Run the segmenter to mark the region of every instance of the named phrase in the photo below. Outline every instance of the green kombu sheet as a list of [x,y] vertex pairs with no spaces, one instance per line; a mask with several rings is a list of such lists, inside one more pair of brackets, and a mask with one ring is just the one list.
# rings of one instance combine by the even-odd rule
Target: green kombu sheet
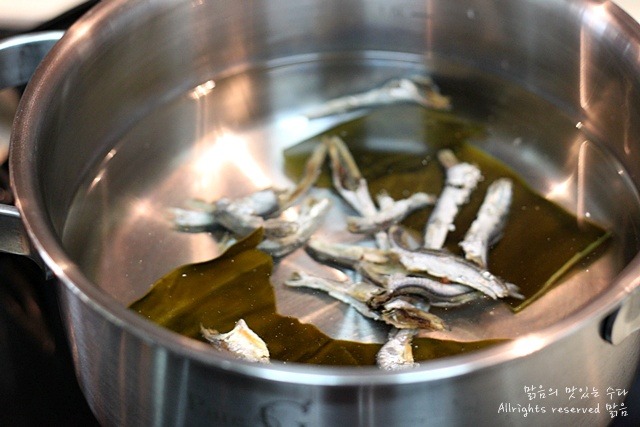
[[[359,343],[332,339],[311,325],[301,323],[295,318],[282,316],[276,313],[274,292],[269,279],[273,268],[273,258],[255,248],[261,239],[261,233],[257,232],[232,247],[219,257],[211,261],[183,266],[160,279],[144,297],[132,304],[130,308],[151,320],[178,333],[201,340],[200,325],[224,332],[231,330],[238,319],[243,318],[250,328],[264,340],[269,350],[271,359],[290,362],[338,365],[373,365],[380,345]],[[464,343],[443,343],[430,339],[416,339],[415,352],[421,360],[473,350],[490,344],[490,342]]]

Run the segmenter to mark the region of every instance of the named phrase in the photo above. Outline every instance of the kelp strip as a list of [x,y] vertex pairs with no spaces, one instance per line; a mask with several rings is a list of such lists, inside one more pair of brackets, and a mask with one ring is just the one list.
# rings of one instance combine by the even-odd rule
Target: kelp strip
[[[182,266],[157,281],[145,296],[132,304],[130,308],[150,320],[175,332],[205,342],[199,333],[200,325],[226,332],[232,329],[238,319],[243,318],[252,330],[258,334],[267,344],[272,360],[327,365],[375,365],[375,356],[381,345],[332,339],[312,325],[300,323],[297,319],[277,314],[273,289],[269,280],[273,266],[273,258],[255,248],[262,238],[259,231],[232,246],[221,256],[210,261]],[[470,351],[488,345],[492,342],[456,343],[441,343],[437,340],[420,338],[414,345],[416,355],[422,360]]]

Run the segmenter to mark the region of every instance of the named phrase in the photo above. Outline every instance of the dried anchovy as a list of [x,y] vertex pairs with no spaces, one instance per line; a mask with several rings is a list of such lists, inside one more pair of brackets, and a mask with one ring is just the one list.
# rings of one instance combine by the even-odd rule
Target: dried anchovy
[[512,191],[513,185],[511,180],[507,178],[502,178],[495,181],[489,186],[484,200],[473,223],[472,223],[463,240],[459,244],[465,253],[465,257],[469,260],[483,267],[487,267],[487,262],[489,246],[498,240],[504,227],[509,211],[512,199]]
[[[377,213],[377,209],[372,199],[368,188],[368,184],[362,175],[359,169],[345,143],[337,135],[323,140],[328,147],[331,165],[333,185],[340,195],[346,201],[361,215],[366,218],[374,217]],[[375,236],[378,247],[385,249],[389,247],[388,239],[385,232],[377,232]]]
[[[405,329],[409,328],[435,330],[447,329],[444,323],[439,317],[427,312],[428,307],[421,306],[402,299],[391,299],[385,296],[387,292],[376,285],[365,282],[351,282],[350,280],[338,281],[310,275],[300,272],[294,272],[290,278],[285,281],[285,285],[293,287],[305,287],[323,291],[335,298],[350,305],[363,315],[374,320],[382,321],[397,328]],[[379,302],[376,304],[372,304],[374,300]]]
[[[278,215],[291,206],[314,185],[317,179],[327,155],[327,148],[325,144],[319,144],[307,161],[302,179],[293,187],[287,190],[270,188],[264,189],[236,199],[222,198],[211,204],[197,199],[189,201],[190,209],[173,208],[174,223],[178,229],[190,231],[219,225],[239,235],[246,235],[261,227],[265,227],[265,231],[269,234],[269,229],[273,230],[274,235],[284,235],[289,234],[291,225],[284,221],[275,219],[271,221],[267,219]],[[277,230],[278,226],[285,227],[285,229]]]
[[488,271],[462,258],[441,250],[423,249],[419,251],[410,251],[396,245],[392,250],[398,257],[403,266],[412,272],[424,272],[432,276],[442,278],[448,281],[469,286],[485,294],[494,299],[508,297],[522,298],[517,287],[502,280]]
[[284,210],[290,207],[313,186],[319,175],[323,164],[327,156],[328,148],[325,144],[319,144],[307,161],[302,179],[292,189],[284,190],[270,188],[257,191],[246,196],[235,199],[222,198],[212,203],[195,200],[190,201],[190,209],[172,208],[173,220],[177,229],[184,231],[203,231],[208,229],[221,227],[236,235],[245,236],[260,228],[264,229],[265,240],[261,244],[260,248],[274,256],[281,257],[303,245],[320,224],[329,209],[329,199],[317,200],[311,197],[305,200],[295,221],[286,220],[278,217]]
[[442,150],[438,152],[439,161],[446,167],[446,177],[444,189],[438,199],[425,228],[424,247],[430,249],[441,249],[446,239],[448,232],[454,229],[453,222],[458,213],[460,206],[467,202],[471,193],[482,178],[481,173],[477,166],[467,163],[459,162],[451,150]]
[[347,304],[353,307],[360,313],[366,317],[376,320],[381,320],[380,314],[369,307],[367,302],[384,292],[384,290],[372,284],[364,282],[338,281],[314,276],[301,272],[295,272],[284,282],[286,286],[295,287],[303,287],[315,289],[325,292],[334,298]]
[[225,198],[218,200],[214,205],[214,219],[220,225],[238,235],[247,235],[259,228],[265,226],[265,221],[264,217],[277,211],[279,207],[277,192],[271,189],[259,191],[245,197],[233,200]]
[[417,367],[420,365],[414,362],[412,347],[412,341],[417,331],[413,329],[399,329],[393,328],[389,333],[388,338],[386,342],[379,351],[376,356],[377,365],[384,370],[399,370]]
[[362,216],[370,216],[375,214],[377,210],[373,201],[370,195],[367,182],[362,175],[351,154],[342,139],[337,136],[333,136],[324,139],[324,143],[328,146],[332,173],[333,184],[335,188],[345,201],[346,201]]
[[338,243],[332,243],[316,238],[311,238],[307,243],[306,250],[313,258],[320,262],[349,268],[355,270],[361,262],[369,262],[377,264],[385,264],[390,262],[395,255],[387,250],[350,244]]
[[445,251],[437,250],[421,249],[417,251],[410,251],[397,244],[395,237],[399,232],[399,227],[393,227],[390,231],[391,241],[395,246],[390,250],[384,250],[356,245],[325,242],[319,239],[310,239],[307,245],[307,251],[318,261],[345,267],[362,272],[364,276],[379,284],[384,285],[386,275],[395,273],[416,274],[424,274],[443,279],[450,283],[462,285],[477,290],[494,299],[507,297],[522,298],[518,291],[517,286],[503,281],[488,271],[460,257]]
[[229,333],[220,333],[216,330],[212,329],[208,329],[201,325],[201,333],[205,339],[211,343],[216,349],[229,353],[235,357],[247,361],[265,363],[269,363],[269,352],[267,347],[263,340],[254,332],[250,329],[244,320],[240,319]]
[[445,283],[426,277],[420,277],[405,275],[395,274],[387,279],[387,288],[390,292],[392,297],[403,295],[419,295],[427,299],[432,306],[443,307],[454,307],[462,305],[474,300],[481,298],[483,294],[467,286],[454,283]]
[[412,76],[408,78],[397,78],[390,80],[381,86],[367,91],[333,99],[306,113],[307,118],[312,119],[350,112],[350,111],[384,105],[396,104],[403,102],[412,102],[427,108],[443,110],[449,110],[451,106],[449,98],[441,95],[439,89],[429,77],[421,76]]
[[429,306],[427,305],[414,303],[411,298],[398,297],[390,299],[379,307],[381,314],[381,319],[385,322],[399,329],[417,329],[437,331],[449,329],[440,317],[428,312]]
[[301,197],[308,192],[311,187],[315,184],[321,172],[324,163],[327,156],[328,148],[326,144],[318,144],[309,158],[306,163],[303,175],[299,182],[291,189],[280,191],[278,194],[278,202],[279,212],[281,212],[293,205]]
[[347,217],[347,227],[350,232],[370,234],[386,230],[393,225],[398,223],[416,210],[432,205],[436,201],[435,196],[420,192],[416,192],[408,198],[396,201],[388,197],[378,197],[380,210],[374,214],[366,217]]
[[215,213],[215,206],[200,200],[193,200],[189,203],[193,206],[189,209],[177,208],[171,208],[170,212],[174,226],[178,230],[188,232],[199,232],[207,230],[216,224]]
[[429,301],[430,305],[440,307],[456,307],[467,303],[473,300],[481,298],[483,294],[465,285],[454,283],[444,283],[426,276],[416,276],[410,272],[399,263],[377,264],[372,262],[362,261],[356,268],[363,278],[389,291],[387,298],[412,295],[421,297]]
[[257,247],[275,257],[281,257],[304,245],[315,231],[319,228],[329,209],[331,204],[329,199],[317,199],[310,197],[303,201],[298,217],[295,221],[292,221],[296,226],[295,230],[282,236],[267,236]]

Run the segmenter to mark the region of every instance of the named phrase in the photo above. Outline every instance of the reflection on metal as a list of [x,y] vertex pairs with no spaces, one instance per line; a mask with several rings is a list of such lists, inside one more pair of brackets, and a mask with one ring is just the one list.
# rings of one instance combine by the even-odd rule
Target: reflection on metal
[[247,141],[232,132],[221,131],[211,140],[196,148],[196,159],[193,165],[194,175],[199,177],[201,188],[207,188],[213,180],[218,179],[220,175],[234,176],[241,175],[247,178],[255,189],[269,187],[272,181],[262,165],[263,161],[256,159]]
[[572,184],[574,180],[574,175],[569,175],[566,179],[561,181],[557,182],[551,184],[551,189],[546,193],[545,197],[550,200],[566,200],[573,191]]
[[537,351],[545,346],[547,340],[543,337],[539,335],[533,335],[520,338],[515,341],[514,345],[511,350],[514,357],[520,357],[528,355]]
[[579,223],[582,224],[591,216],[585,205],[585,200],[588,196],[588,192],[586,190],[586,179],[588,160],[589,141],[583,141],[580,145],[578,154],[577,169],[576,207],[576,215]]
[[213,80],[209,80],[209,81],[197,86],[191,91],[190,95],[192,99],[197,99],[195,100],[202,98],[210,93],[215,87],[215,83]]

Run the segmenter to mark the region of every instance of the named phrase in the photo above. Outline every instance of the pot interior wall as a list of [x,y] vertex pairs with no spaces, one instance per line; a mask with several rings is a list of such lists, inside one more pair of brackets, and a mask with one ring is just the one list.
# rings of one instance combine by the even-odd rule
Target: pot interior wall
[[[209,235],[178,233],[166,218],[167,207],[183,205],[191,196],[211,200],[221,196],[238,196],[269,185],[282,186],[291,183],[282,171],[282,150],[335,124],[330,120],[306,124],[297,120],[305,109],[332,98],[370,88],[391,77],[428,73],[452,100],[457,115],[486,124],[489,136],[474,142],[521,173],[529,185],[582,218],[587,217],[614,231],[613,245],[594,264],[567,279],[566,283],[505,327],[501,320],[512,314],[497,304],[490,319],[482,319],[483,331],[469,324],[457,325],[475,337],[512,337],[566,317],[598,296],[638,251],[640,156],[640,91],[637,41],[628,39],[606,4],[571,1],[400,1],[297,1],[282,1],[255,2],[250,9],[237,2],[151,2],[146,6],[128,3],[118,20],[105,20],[87,30],[86,21],[71,29],[55,53],[69,57],[49,64],[52,79],[42,109],[48,113],[39,124],[40,192],[45,209],[72,260],[80,266],[86,276],[124,305],[145,293],[152,282],[178,265],[212,258],[220,251]],[[295,297],[276,286],[279,311],[302,318],[326,305],[315,296]],[[339,307],[316,321],[323,330],[336,337],[351,337],[358,325],[345,329],[326,319],[348,317]],[[382,332],[374,327],[363,332],[367,339],[379,340]],[[302,251],[290,261],[296,265],[308,265]],[[285,276],[288,270],[275,270],[274,280]]]

